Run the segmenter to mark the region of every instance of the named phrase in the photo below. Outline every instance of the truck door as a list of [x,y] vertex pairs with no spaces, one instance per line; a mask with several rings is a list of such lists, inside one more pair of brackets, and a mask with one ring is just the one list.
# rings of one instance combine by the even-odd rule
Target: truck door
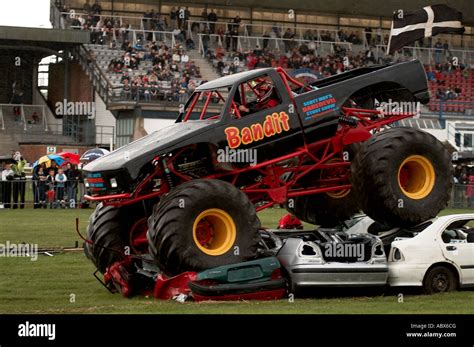
[[257,152],[257,163],[293,152],[304,143],[299,120],[289,96],[278,74],[271,70],[266,73],[233,87],[233,92],[231,92],[232,102],[226,116],[228,120],[222,125],[225,136],[225,141],[219,144],[219,148],[240,149],[251,149]]

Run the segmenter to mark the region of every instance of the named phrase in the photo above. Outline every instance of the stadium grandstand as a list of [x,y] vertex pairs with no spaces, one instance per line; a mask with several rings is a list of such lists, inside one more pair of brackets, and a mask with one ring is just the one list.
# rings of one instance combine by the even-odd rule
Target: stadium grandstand
[[[335,0],[330,3],[291,1],[272,2],[264,0],[257,6],[249,0],[243,0],[238,3],[197,0],[193,2],[140,0],[121,1],[69,0],[51,0],[50,17],[53,29],[16,29],[4,27],[0,32],[1,49],[9,49],[11,40],[23,40],[29,49],[3,55],[1,69],[9,76],[0,87],[5,89],[0,111],[0,126],[4,134],[0,146],[4,151],[15,145],[39,143],[83,150],[96,146],[111,148],[123,146],[133,140],[173,122],[180,107],[200,83],[222,76],[258,67],[281,66],[300,79],[317,79],[367,65],[393,62],[418,58],[425,66],[431,93],[431,102],[421,109],[421,118],[403,121],[401,125],[423,128],[449,144],[457,151],[473,152],[474,120],[474,77],[472,71],[474,60],[474,17],[466,1],[450,1],[451,5],[464,13],[465,35],[440,35],[420,41],[391,55],[386,54],[393,10],[399,7],[410,9],[425,6],[427,1],[387,1],[374,7],[373,2],[360,0],[357,7],[348,7],[347,2]],[[93,102],[93,111],[69,116],[58,114],[55,104],[66,100],[76,102]],[[28,64],[11,71],[11,62],[24,53],[28,58]]]

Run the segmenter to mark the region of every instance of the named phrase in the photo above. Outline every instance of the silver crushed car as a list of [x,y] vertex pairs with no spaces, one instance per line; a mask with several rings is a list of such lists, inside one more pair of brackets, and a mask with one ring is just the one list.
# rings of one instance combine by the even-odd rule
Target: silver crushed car
[[349,234],[337,230],[321,229],[300,232],[279,230],[267,230],[262,235],[267,246],[278,259],[288,274],[289,279],[290,291],[294,292],[297,288],[319,286],[323,287],[336,286],[386,286],[388,274],[388,265],[382,242],[379,237],[369,234]]

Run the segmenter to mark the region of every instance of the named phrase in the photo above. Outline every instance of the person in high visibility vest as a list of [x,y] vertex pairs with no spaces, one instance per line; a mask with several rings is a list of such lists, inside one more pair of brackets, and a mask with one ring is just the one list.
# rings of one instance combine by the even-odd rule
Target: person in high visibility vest
[[[25,196],[26,178],[25,171],[26,161],[18,151],[14,153],[13,158],[15,161],[11,168],[13,172],[13,185],[12,189],[13,193],[13,206],[12,204],[13,209],[17,209],[19,204],[20,209],[23,209],[25,205]],[[20,204],[17,203],[20,198]]]

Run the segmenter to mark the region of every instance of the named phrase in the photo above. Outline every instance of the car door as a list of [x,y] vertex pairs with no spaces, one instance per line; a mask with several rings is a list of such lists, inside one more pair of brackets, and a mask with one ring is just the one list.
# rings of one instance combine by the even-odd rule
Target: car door
[[474,284],[474,243],[468,243],[459,231],[452,229],[448,226],[445,230],[443,230],[439,239],[441,249],[445,258],[456,264],[461,270],[462,284]]

